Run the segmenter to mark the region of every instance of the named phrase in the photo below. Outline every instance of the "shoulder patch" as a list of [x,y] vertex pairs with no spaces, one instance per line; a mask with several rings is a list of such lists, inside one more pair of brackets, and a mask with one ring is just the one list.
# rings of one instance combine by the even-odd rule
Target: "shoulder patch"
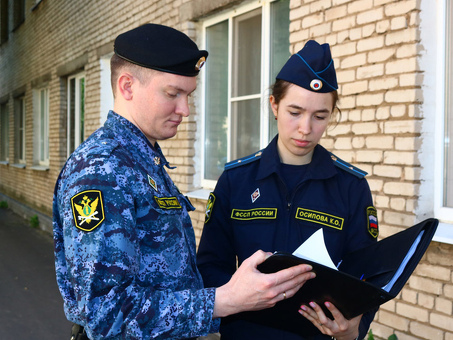
[[77,194],[71,198],[71,202],[72,210],[75,226],[79,229],[87,232],[92,231],[96,228],[103,222],[105,217],[104,212],[104,205],[101,190],[86,190]]
[[375,207],[371,206],[370,206],[366,208],[367,222],[367,229],[369,233],[372,237],[376,239],[377,238],[379,234],[379,230],[377,216],[377,212]]
[[334,165],[356,176],[356,177],[363,178],[368,174],[364,171],[344,161],[336,156],[332,153],[330,153]]
[[261,150],[249,156],[248,156],[232,161],[225,164],[224,170],[227,170],[235,168],[239,166],[247,164],[257,160],[260,159],[263,150]]
[[205,215],[205,223],[209,222],[211,216],[215,201],[216,198],[214,194],[211,192],[209,196],[209,197],[206,208]]

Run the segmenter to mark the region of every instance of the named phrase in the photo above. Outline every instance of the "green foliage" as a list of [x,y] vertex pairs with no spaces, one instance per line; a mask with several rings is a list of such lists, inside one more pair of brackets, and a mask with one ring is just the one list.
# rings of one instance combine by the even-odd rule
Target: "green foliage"
[[0,201],[0,208],[8,208],[8,204],[7,201]]
[[38,228],[39,226],[39,219],[37,215],[33,215],[30,219],[30,224],[32,228]]
[[[371,331],[369,331],[367,340],[374,340],[374,336],[371,329],[369,330]],[[388,337],[388,340],[398,340],[397,336],[394,334],[393,334]]]

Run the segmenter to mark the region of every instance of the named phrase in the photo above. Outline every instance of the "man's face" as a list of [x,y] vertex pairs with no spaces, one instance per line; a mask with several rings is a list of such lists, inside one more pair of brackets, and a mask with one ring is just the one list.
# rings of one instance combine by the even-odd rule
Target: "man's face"
[[188,99],[190,95],[196,88],[196,77],[189,77],[162,72],[154,71],[148,75],[148,80],[142,83],[136,79],[133,89],[133,109],[130,113],[130,117],[132,121],[145,135],[153,145],[158,140],[164,140],[172,137],[176,135],[177,129],[183,118],[189,116],[189,108]]

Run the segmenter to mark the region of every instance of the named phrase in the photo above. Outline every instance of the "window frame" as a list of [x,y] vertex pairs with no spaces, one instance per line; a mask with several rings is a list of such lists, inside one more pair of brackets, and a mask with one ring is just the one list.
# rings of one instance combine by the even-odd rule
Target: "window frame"
[[[81,100],[83,95],[83,106],[85,102],[85,97],[86,77],[85,72],[81,72],[76,74],[72,75],[67,78],[67,128],[66,132],[67,142],[66,149],[67,153],[67,157],[83,142],[85,135],[85,128],[84,124],[85,114],[85,107],[83,107],[83,117],[81,117],[81,111],[82,107]],[[71,88],[71,81],[74,80],[75,87],[74,100],[75,98],[74,109],[74,129],[71,129]],[[83,94],[80,86],[80,82],[83,78],[84,83]],[[71,144],[72,138],[74,143],[74,150],[71,150]],[[71,131],[74,131],[74,136],[71,136]],[[80,134],[83,129],[83,135]]]
[[[445,207],[444,202],[445,190],[446,190],[444,181],[446,168],[445,170],[445,141],[446,137],[445,124],[448,115],[453,115],[453,112],[448,112],[447,105],[452,105],[453,98],[447,99],[448,93],[453,97],[453,90],[448,88],[448,83],[452,84],[452,79],[453,75],[446,73],[453,71],[448,69],[449,66],[447,60],[449,56],[449,52],[453,51],[453,42],[448,42],[453,36],[453,26],[450,22],[453,18],[453,13],[448,17],[447,0],[441,2],[440,8],[441,40],[438,57],[438,64],[440,68],[438,72],[440,90],[438,94],[439,112],[442,113],[436,116],[435,139],[435,169],[434,183],[434,213],[435,217],[442,221],[449,223],[453,223],[453,207]],[[453,67],[453,60],[450,60],[450,67]],[[453,5],[450,3],[450,10],[453,9]]]
[[[22,95],[15,98],[15,102],[14,113],[15,117],[14,124],[14,131],[15,153],[15,158],[14,162],[20,164],[26,164],[26,113],[25,96]],[[22,124],[19,123],[22,122]]]
[[[48,86],[42,87],[34,90],[34,160],[34,168],[38,169],[42,168],[47,169],[49,165],[49,116],[50,92]],[[42,96],[44,96],[45,103],[44,112],[41,111],[42,107]],[[43,123],[42,119],[44,119],[44,127]],[[43,148],[41,147],[43,143]]]
[[[261,74],[260,93],[256,95],[246,96],[233,98],[231,85],[232,81],[232,63],[228,62],[228,89],[227,98],[228,108],[227,157],[227,161],[231,161],[231,149],[232,105],[233,101],[246,98],[260,98],[260,133],[259,142],[260,148],[264,148],[269,142],[269,125],[270,109],[268,103],[269,88],[272,83],[270,77],[271,53],[271,46],[270,42],[271,38],[271,4],[279,0],[274,0],[262,1],[256,0],[249,3],[225,11],[212,17],[208,18],[202,22],[202,46],[206,47],[207,41],[206,32],[209,27],[227,20],[228,22],[228,61],[233,60],[233,36],[234,18],[238,17],[248,12],[261,8]],[[200,107],[201,111],[200,120],[201,132],[200,153],[199,157],[200,163],[199,183],[201,187],[209,190],[214,188],[217,180],[205,179],[205,161],[206,153],[204,143],[206,132],[205,118],[206,112],[205,102],[206,98],[206,71],[200,78]]]
[[[1,148],[0,153],[0,164],[9,164],[9,115],[7,102],[0,104],[0,145]],[[3,124],[4,118],[6,123],[7,124]]]

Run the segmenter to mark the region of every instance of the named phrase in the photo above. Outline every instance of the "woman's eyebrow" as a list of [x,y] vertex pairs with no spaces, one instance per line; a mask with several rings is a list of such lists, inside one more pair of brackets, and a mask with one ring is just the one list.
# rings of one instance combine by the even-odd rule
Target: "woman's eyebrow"
[[[289,104],[288,107],[291,108],[302,111],[306,111],[306,109],[305,108],[300,106],[296,104]],[[324,109],[316,110],[315,113],[330,113],[330,111],[326,108]]]

